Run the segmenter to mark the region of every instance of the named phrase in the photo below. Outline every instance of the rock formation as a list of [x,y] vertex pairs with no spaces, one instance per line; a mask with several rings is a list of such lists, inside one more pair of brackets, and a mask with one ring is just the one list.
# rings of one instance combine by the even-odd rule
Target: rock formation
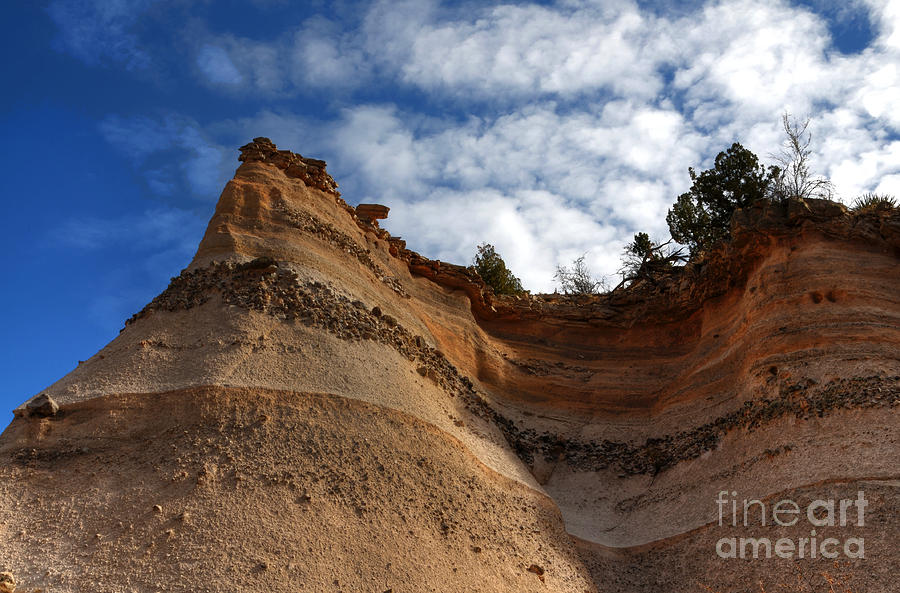
[[[729,244],[664,278],[592,298],[551,295],[495,296],[471,268],[425,259],[376,224],[388,208],[344,203],[322,161],[301,157],[258,137],[240,150],[243,163],[225,188],[192,263],[104,349],[21,407],[0,439],[0,565],[22,590],[71,591],[541,591],[666,592],[689,591],[892,591],[898,559],[900,493],[900,216],[896,211],[854,215],[835,203],[812,200],[760,205],[736,215]],[[801,541],[827,555],[722,559],[731,537]],[[821,525],[827,505],[787,526],[773,525],[773,506],[782,499],[806,510],[814,500],[834,501],[846,524]],[[732,525],[743,520],[743,501],[752,501],[749,525]],[[864,540],[864,558],[854,558],[856,540]]]
[[377,221],[381,219],[386,219],[389,213],[389,208],[385,206],[377,204],[358,204],[355,209],[355,213],[360,221],[377,226]]

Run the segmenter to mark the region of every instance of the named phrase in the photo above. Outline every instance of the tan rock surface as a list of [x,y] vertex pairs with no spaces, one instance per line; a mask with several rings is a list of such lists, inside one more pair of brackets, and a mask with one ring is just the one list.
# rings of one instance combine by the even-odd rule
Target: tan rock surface
[[[103,350],[42,392],[61,406],[52,417],[29,415],[25,403],[0,439],[0,535],[15,545],[0,548],[0,570],[10,569],[26,587],[75,592],[84,581],[112,591],[198,590],[493,591],[678,591],[801,590],[797,574],[813,588],[838,579],[851,591],[892,591],[889,567],[897,565],[900,431],[900,214],[855,215],[830,203],[813,201],[755,207],[734,217],[733,242],[675,274],[608,295],[495,297],[471,269],[424,259],[343,202],[322,161],[300,157],[259,138],[242,148],[241,166],[224,190],[194,261]],[[742,561],[717,558],[717,493],[727,489],[746,499],[845,497],[861,488],[870,495],[867,560]],[[809,536],[801,525],[784,536]]]

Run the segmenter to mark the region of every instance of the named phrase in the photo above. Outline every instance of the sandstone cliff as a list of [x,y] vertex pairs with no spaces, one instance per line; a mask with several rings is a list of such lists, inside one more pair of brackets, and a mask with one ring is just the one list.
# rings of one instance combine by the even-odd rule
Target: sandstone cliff
[[[813,200],[754,207],[735,216],[732,241],[704,259],[657,281],[594,297],[547,295],[495,297],[471,269],[422,258],[376,224],[387,212],[372,205],[356,210],[343,201],[322,161],[300,157],[260,137],[241,149],[242,164],[226,187],[193,261],[101,351],[43,392],[61,407],[39,413],[23,404],[0,439],[1,570],[10,570],[23,590],[186,591],[747,591],[816,590],[891,591],[900,531],[900,421],[900,216],[895,212],[856,215],[833,203]],[[720,526],[716,498],[724,490],[739,500],[853,499],[863,490],[868,501],[865,526],[819,527],[818,538],[865,538],[866,558],[721,559],[715,545],[724,536],[810,538],[810,523],[777,528]]]

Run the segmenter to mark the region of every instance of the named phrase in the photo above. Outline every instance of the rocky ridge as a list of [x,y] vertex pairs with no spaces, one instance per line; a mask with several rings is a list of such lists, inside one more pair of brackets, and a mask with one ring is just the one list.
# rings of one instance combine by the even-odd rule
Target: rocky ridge
[[258,137],[251,142],[241,147],[239,160],[243,162],[260,162],[270,164],[283,171],[287,177],[299,179],[306,185],[340,198],[340,194],[337,190],[338,185],[326,171],[326,162],[321,160],[303,157],[288,150],[279,150],[268,138]]
[[[425,259],[378,225],[389,209],[378,205],[348,206],[321,161],[278,149],[269,139],[259,138],[241,148],[241,166],[226,187],[193,262],[103,350],[21,408],[0,441],[0,455],[10,461],[0,480],[0,518],[20,544],[0,552],[0,569],[9,568],[26,586],[73,590],[86,578],[110,590],[152,590],[164,578],[178,590],[256,588],[294,591],[298,582],[323,590],[369,590],[364,574],[376,574],[386,590],[435,590],[438,582],[464,589],[645,592],[780,588],[793,576],[793,564],[762,562],[724,565],[715,555],[715,496],[722,488],[752,497],[822,497],[864,489],[872,497],[867,535],[876,564],[848,560],[841,568],[841,584],[855,591],[882,591],[896,554],[887,542],[899,531],[893,511],[900,471],[896,456],[900,399],[900,216],[895,212],[855,214],[834,203],[814,200],[758,205],[735,216],[731,240],[701,261],[609,294],[580,297],[549,295],[495,296],[471,268]],[[834,582],[829,564],[813,563],[802,568],[810,588]],[[65,543],[78,541],[85,529],[101,534],[68,566]],[[122,576],[140,573],[143,556],[155,561],[152,580]],[[213,464],[204,461],[202,442],[218,443]],[[385,535],[399,536],[396,555],[383,545]],[[87,511],[86,500],[101,500],[99,515]],[[309,550],[310,562],[297,562],[299,550]],[[47,505],[60,511],[37,520]],[[59,575],[43,567],[65,565]],[[228,562],[241,564],[229,577]]]
[[[389,253],[407,264],[410,272],[449,288],[462,290],[471,298],[473,313],[484,319],[504,318],[517,319],[549,317],[624,325],[635,323],[635,312],[657,319],[689,315],[706,301],[742,285],[766,248],[779,240],[807,229],[831,240],[856,243],[868,250],[877,249],[900,254],[900,212],[894,210],[854,213],[839,203],[821,199],[791,199],[782,204],[764,201],[737,213],[732,220],[731,240],[721,244],[700,260],[673,269],[655,282],[641,281],[623,290],[593,295],[526,294],[521,296],[495,295],[471,267],[428,259],[407,248],[405,241],[378,227],[375,218],[387,218],[389,208],[368,203],[361,212],[340,199],[337,183],[325,172],[325,161],[305,158],[288,150],[280,150],[267,138],[261,137],[240,148],[240,161],[270,163],[283,170],[286,176],[299,178],[308,185],[334,195],[338,203],[364,231],[373,231],[390,245]],[[374,265],[364,252],[354,245],[353,241],[326,225],[324,229],[315,228],[320,222],[310,215],[293,211],[283,201],[278,206],[301,229],[322,234],[338,248],[351,250],[367,266]],[[317,172],[309,181],[297,174],[298,164]]]

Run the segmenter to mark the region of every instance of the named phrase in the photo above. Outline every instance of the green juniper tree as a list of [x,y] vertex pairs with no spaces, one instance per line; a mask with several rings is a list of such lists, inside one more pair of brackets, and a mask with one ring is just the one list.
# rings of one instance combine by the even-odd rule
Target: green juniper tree
[[734,143],[729,149],[718,154],[713,167],[698,174],[692,167],[688,170],[693,183],[689,191],[679,196],[666,217],[672,238],[679,243],[688,247],[692,255],[706,249],[728,235],[730,220],[735,210],[748,206],[758,199],[768,198],[780,174],[778,167],[765,167],[759,163],[757,156],[738,143]]
[[687,259],[683,253],[683,249],[674,247],[671,240],[664,242],[653,241],[647,233],[639,232],[634,235],[633,241],[626,246],[623,252],[622,267],[619,272],[622,276],[622,280],[616,289],[626,284],[641,280],[656,282],[658,278],[672,270],[674,265]]
[[474,266],[479,275],[493,290],[496,295],[513,295],[523,293],[524,289],[519,279],[512,274],[502,258],[491,244],[484,243],[478,246],[478,251],[474,260]]

